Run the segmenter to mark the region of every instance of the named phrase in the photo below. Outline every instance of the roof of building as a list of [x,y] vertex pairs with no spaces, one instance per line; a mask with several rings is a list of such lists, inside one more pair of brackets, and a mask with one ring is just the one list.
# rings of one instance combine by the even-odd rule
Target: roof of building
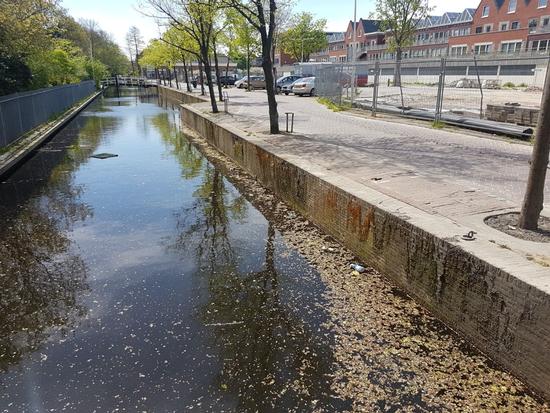
[[328,43],[331,43],[343,41],[345,38],[345,33],[343,32],[327,32],[327,39]]
[[447,12],[440,16],[428,16],[420,21],[417,28],[426,28],[438,26],[442,26],[452,24],[472,21],[475,9],[468,8],[460,12]]
[[[362,23],[363,32],[365,33],[369,33],[376,32],[380,31],[380,22],[379,20],[367,19],[362,19],[358,20]],[[350,20],[349,24],[353,25],[352,26],[353,28],[354,23]]]

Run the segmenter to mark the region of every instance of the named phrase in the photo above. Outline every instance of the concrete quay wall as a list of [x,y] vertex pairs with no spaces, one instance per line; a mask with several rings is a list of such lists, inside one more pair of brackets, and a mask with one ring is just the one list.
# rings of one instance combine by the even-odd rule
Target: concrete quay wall
[[470,342],[497,362],[524,380],[545,397],[550,399],[550,297],[546,270],[537,271],[536,264],[513,263],[509,252],[496,246],[488,252],[474,243],[460,240],[456,235],[468,231],[444,217],[430,215],[400,201],[307,162],[292,154],[279,153],[277,147],[262,139],[222,124],[223,115],[215,116],[190,105],[183,105],[180,110],[183,123],[206,139],[315,224],[350,249],[366,263],[384,274],[426,306],[439,318],[464,335]]

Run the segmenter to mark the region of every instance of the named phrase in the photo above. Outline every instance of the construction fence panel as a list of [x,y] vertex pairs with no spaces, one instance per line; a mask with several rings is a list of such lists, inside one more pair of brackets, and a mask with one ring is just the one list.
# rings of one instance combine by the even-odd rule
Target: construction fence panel
[[[341,105],[348,105],[352,103],[355,107],[437,120],[481,119],[532,127],[536,125],[542,97],[543,82],[548,65],[548,56],[526,57],[500,56],[472,56],[435,58],[419,60],[403,60],[399,65],[394,61],[372,61],[352,63],[336,63],[302,69],[315,72],[317,93]],[[352,98],[352,79],[355,79],[356,93]]]

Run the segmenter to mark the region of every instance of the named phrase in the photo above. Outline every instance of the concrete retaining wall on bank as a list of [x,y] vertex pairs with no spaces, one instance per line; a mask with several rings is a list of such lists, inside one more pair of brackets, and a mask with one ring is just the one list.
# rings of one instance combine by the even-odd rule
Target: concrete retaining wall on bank
[[240,165],[297,210],[353,251],[368,264],[389,277],[421,302],[441,319],[468,337],[469,341],[502,365],[523,379],[546,397],[550,399],[550,301],[546,282],[537,284],[513,275],[495,262],[507,262],[509,251],[492,251],[490,259],[480,258],[474,247],[446,237],[454,223],[443,218],[430,215],[364,186],[291,156],[274,154],[278,150],[262,140],[225,126],[218,125],[215,117],[188,106],[182,106],[181,113],[183,122]]
[[209,102],[208,96],[201,96],[198,94],[189,93],[162,85],[158,85],[159,96],[163,98],[174,100],[180,102],[184,104],[189,104]]

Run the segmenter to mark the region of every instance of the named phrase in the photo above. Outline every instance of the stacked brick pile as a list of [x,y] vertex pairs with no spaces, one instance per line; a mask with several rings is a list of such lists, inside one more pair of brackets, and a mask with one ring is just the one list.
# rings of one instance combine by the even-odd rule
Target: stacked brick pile
[[536,126],[538,118],[539,110],[538,108],[507,105],[496,105],[488,104],[485,114],[486,119],[491,120],[508,123],[514,123],[519,125],[532,126]]

